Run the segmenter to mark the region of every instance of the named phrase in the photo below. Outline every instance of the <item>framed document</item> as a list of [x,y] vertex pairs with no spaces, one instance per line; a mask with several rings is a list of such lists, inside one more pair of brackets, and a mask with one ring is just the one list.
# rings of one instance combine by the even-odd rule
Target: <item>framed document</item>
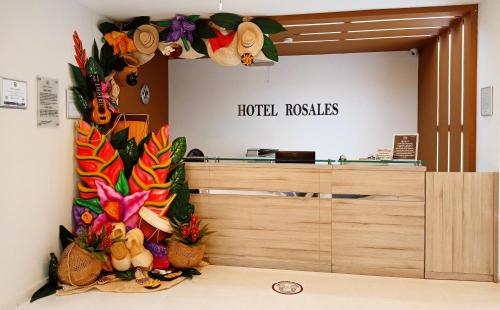
[[39,127],[54,127],[59,126],[59,116],[58,85],[58,80],[39,76],[37,79],[37,95],[38,99],[37,114],[37,123]]
[[27,108],[27,81],[22,81],[4,78],[0,78],[0,107],[12,108],[23,109]]
[[393,138],[393,160],[417,160],[418,152],[418,148],[419,136],[417,132],[413,134],[395,134]]

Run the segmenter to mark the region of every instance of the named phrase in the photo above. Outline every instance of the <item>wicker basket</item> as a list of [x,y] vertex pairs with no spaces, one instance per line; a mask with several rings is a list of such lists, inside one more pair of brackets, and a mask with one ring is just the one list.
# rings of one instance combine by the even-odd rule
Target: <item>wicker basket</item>
[[61,255],[57,270],[59,280],[65,284],[76,286],[85,286],[95,281],[101,273],[102,267],[102,263],[98,258],[87,251],[82,249],[73,242],[66,247]]
[[203,244],[196,246],[191,247],[180,242],[172,240],[168,242],[168,248],[167,252],[169,263],[173,266],[179,269],[185,269],[195,267],[199,265],[203,258],[205,251],[205,245]]

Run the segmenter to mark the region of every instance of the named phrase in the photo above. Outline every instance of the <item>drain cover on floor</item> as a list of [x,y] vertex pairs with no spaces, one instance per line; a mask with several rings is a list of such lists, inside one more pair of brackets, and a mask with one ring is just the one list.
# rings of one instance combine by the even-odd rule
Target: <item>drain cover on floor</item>
[[278,293],[282,294],[291,295],[300,293],[303,291],[303,287],[299,284],[295,282],[289,281],[282,281],[275,283],[272,285],[272,289]]

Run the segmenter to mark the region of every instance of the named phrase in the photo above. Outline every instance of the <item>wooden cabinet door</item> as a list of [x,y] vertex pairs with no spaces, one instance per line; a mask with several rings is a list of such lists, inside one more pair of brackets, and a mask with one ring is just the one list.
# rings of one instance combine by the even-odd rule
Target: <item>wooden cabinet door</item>
[[478,173],[427,173],[426,182],[426,278],[490,281],[495,279],[497,271],[497,217],[498,203],[497,199],[498,187],[498,173]]
[[332,248],[332,271],[343,273],[406,277],[423,278],[424,274],[424,203],[407,201],[383,201],[364,199],[333,199]]

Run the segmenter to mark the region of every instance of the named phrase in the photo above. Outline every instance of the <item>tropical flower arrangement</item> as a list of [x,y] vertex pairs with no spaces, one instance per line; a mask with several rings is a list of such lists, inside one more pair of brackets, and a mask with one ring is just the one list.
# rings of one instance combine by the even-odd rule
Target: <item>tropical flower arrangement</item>
[[178,241],[182,243],[190,246],[194,246],[198,245],[202,242],[204,237],[215,232],[208,230],[208,224],[206,224],[200,228],[201,222],[197,217],[197,216],[193,214],[189,223],[183,223],[175,219],[172,225],[174,233],[173,234],[172,239]]

